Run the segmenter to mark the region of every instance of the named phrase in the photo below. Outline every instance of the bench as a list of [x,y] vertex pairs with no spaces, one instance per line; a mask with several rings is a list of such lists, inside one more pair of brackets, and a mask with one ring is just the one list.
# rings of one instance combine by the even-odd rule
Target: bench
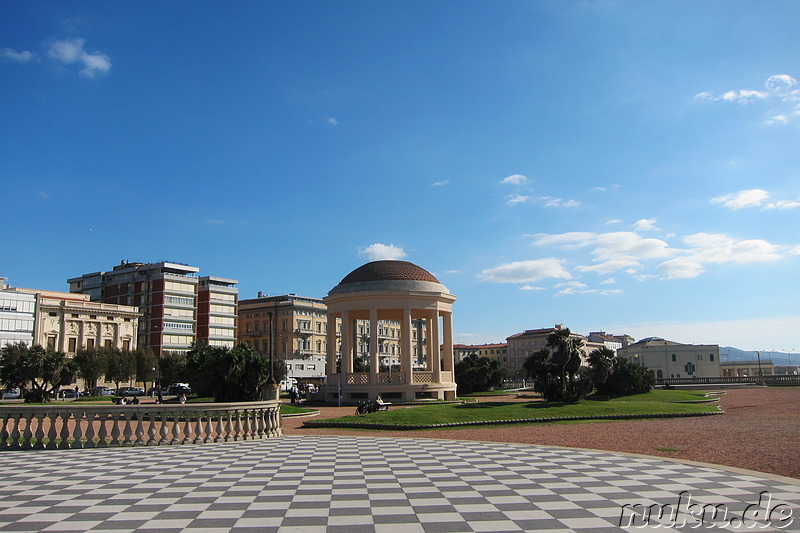
[[377,410],[380,411],[388,411],[389,407],[391,406],[391,402],[376,401],[375,403],[377,406]]

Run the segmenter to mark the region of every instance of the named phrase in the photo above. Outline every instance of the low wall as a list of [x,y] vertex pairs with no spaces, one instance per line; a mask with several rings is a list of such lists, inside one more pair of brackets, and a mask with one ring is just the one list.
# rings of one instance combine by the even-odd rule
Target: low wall
[[282,435],[279,401],[258,402],[186,404],[91,405],[64,403],[46,405],[20,405],[0,407],[0,449],[54,449],[157,445],[193,444],[263,439]]

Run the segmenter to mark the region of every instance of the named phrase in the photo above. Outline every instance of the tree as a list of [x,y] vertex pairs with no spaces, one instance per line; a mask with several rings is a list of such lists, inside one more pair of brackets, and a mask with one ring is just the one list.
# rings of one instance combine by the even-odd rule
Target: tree
[[527,375],[535,381],[534,389],[542,394],[547,401],[559,401],[574,402],[583,398],[592,390],[592,384],[586,372],[581,372],[581,358],[583,343],[582,339],[573,337],[569,329],[565,328],[551,333],[547,338],[547,349],[541,349],[530,354],[523,365]]
[[155,381],[158,374],[159,366],[159,361],[151,349],[147,348],[139,348],[133,352],[135,362],[136,370],[135,372],[137,381],[144,383],[148,381]]
[[201,396],[212,396],[217,402],[254,401],[263,397],[263,392],[272,371],[276,382],[285,378],[285,367],[281,361],[273,361],[273,366],[271,370],[269,358],[256,352],[248,343],[242,343],[231,349],[225,347],[209,346],[205,343],[195,342],[187,353],[186,360],[186,369],[192,389]]
[[607,396],[615,397],[646,393],[651,391],[655,385],[655,377],[652,371],[639,365],[634,364],[627,360],[618,358],[613,370],[606,381],[598,387],[598,393]]
[[78,351],[73,359],[78,368],[78,372],[85,382],[86,388],[92,388],[97,386],[97,381],[106,374],[108,363],[105,352],[92,347],[91,349],[83,349]]
[[186,355],[182,353],[168,352],[164,352],[158,362],[158,375],[160,379],[160,385],[189,381],[186,378]]
[[117,389],[119,389],[120,383],[131,380],[136,374],[136,361],[133,352],[114,348],[103,348],[108,362],[105,378],[115,383]]
[[459,394],[466,394],[485,391],[502,386],[502,381],[505,374],[499,361],[495,359],[491,359],[487,357],[478,357],[477,354],[471,353],[455,365],[455,378]]
[[617,358],[614,351],[605,346],[594,350],[588,355],[588,362],[592,372],[592,379],[595,389],[599,389],[608,379],[611,374],[614,370]]
[[60,387],[74,382],[77,372],[77,365],[62,352],[46,349],[39,345],[35,345],[29,348],[25,343],[19,343],[14,345],[8,344],[0,350],[0,381],[6,387],[18,387],[25,389],[30,385],[25,395],[25,402],[35,402],[48,401]]

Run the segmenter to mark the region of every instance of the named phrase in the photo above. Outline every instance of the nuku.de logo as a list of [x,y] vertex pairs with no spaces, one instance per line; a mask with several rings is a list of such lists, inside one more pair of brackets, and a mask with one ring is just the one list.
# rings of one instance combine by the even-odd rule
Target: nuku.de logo
[[786,529],[794,523],[794,510],[784,503],[773,503],[771,494],[767,491],[762,491],[758,496],[758,502],[748,505],[741,511],[729,508],[727,504],[693,503],[690,491],[683,491],[678,494],[677,504],[625,504],[621,508],[619,527],[653,528],[662,527],[666,529],[679,527],[700,528],[720,528],[749,530],[767,528]]

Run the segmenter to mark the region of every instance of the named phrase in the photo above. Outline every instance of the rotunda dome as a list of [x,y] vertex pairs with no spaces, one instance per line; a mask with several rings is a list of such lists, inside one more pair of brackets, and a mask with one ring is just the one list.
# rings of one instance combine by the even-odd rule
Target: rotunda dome
[[418,290],[448,293],[447,289],[442,285],[436,277],[424,269],[410,262],[394,260],[380,260],[365,264],[355,269],[342,279],[338,285],[331,290],[329,294],[369,290]]

